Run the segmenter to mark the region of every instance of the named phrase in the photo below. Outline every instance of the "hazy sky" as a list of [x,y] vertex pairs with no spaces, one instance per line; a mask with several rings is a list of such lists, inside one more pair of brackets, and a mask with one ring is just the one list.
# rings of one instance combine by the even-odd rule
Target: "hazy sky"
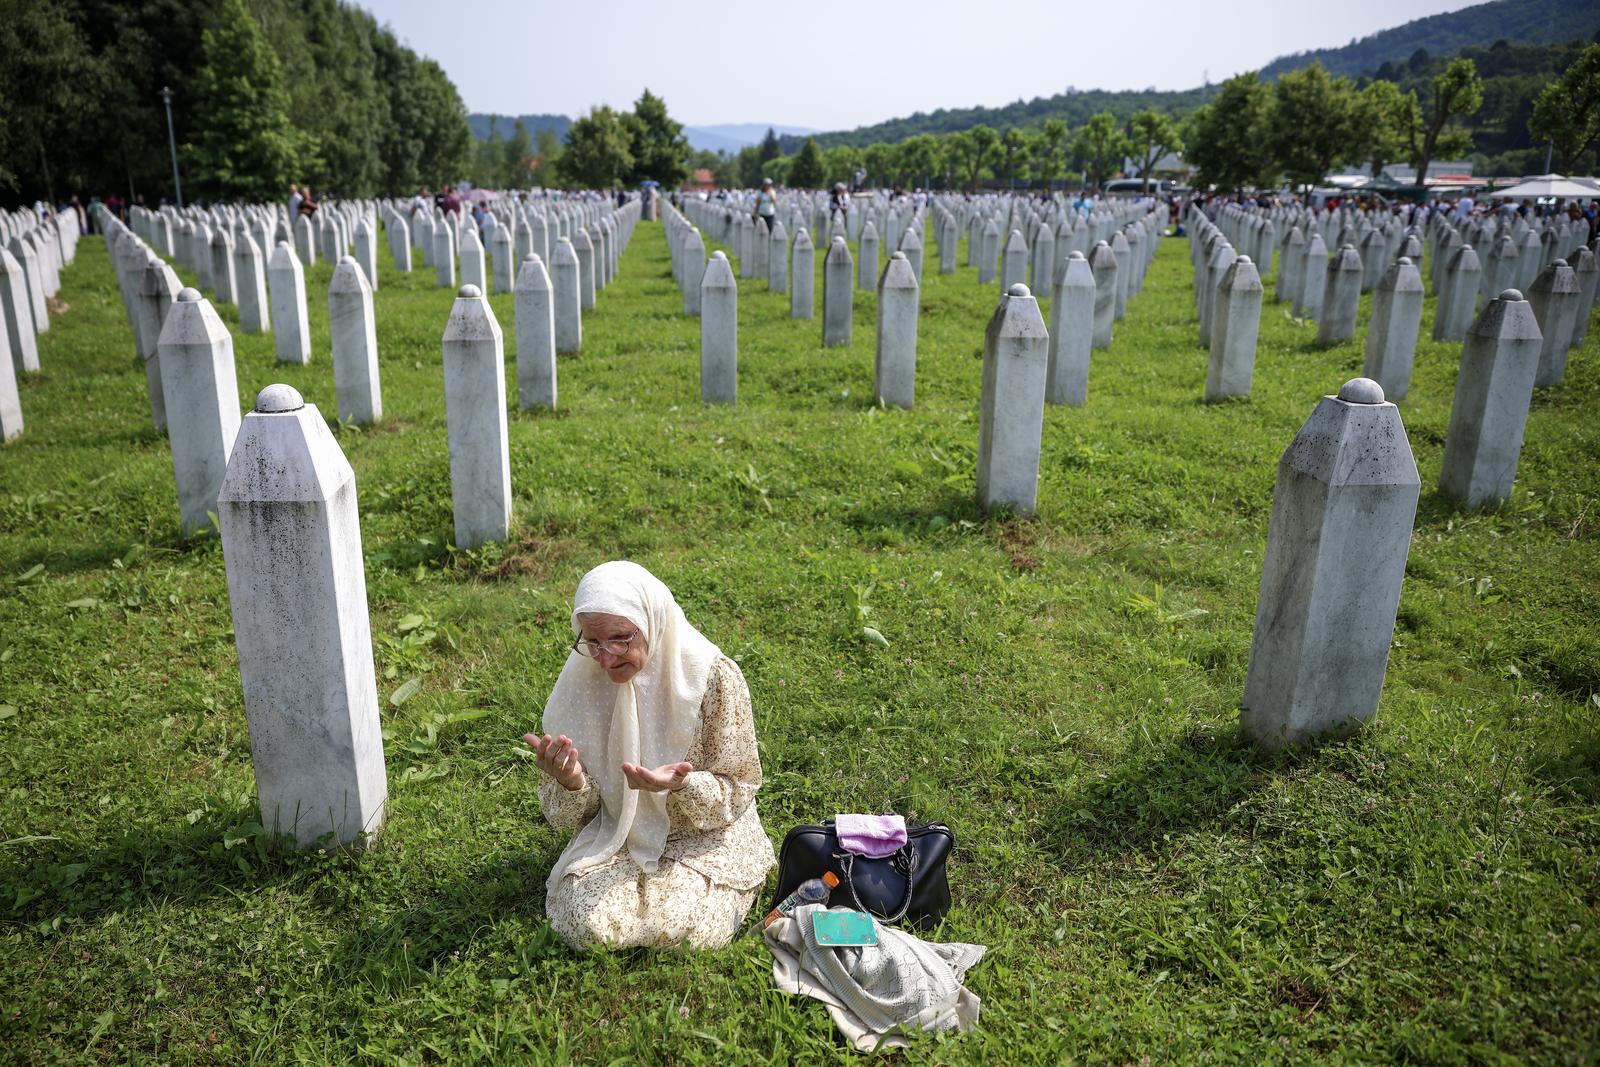
[[644,86],[666,99],[672,116],[690,126],[757,121],[838,130],[941,107],[993,106],[1078,89],[1186,89],[1259,66],[1284,53],[1338,45],[1415,18],[1468,6],[1475,0],[1342,0],[1337,4],[1250,0],[1208,5],[1162,0],[1132,3],[1041,2],[1023,5],[953,0],[915,0],[905,3],[646,3],[627,0],[558,3],[494,0],[465,4],[427,0],[359,0],[413,49],[442,63],[472,112],[580,114],[595,104],[629,107]]

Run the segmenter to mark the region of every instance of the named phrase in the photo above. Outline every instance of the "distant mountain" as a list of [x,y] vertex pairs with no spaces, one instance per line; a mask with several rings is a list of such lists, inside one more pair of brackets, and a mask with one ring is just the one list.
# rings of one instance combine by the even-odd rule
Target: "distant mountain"
[[762,123],[742,123],[684,127],[684,133],[693,149],[733,154],[743,147],[760,143],[769,127],[781,136],[803,137],[817,131],[811,128]]
[[[1081,90],[1070,88],[1063,93],[998,107],[978,107],[917,112],[910,116],[850,130],[820,134],[815,137],[821,147],[845,144],[861,147],[880,142],[897,142],[922,133],[944,134],[984,124],[1001,131],[1013,127],[1037,127],[1047,118],[1061,118],[1074,130],[1099,111],[1109,111],[1121,121],[1142,109],[1151,108],[1182,115],[1207,102],[1218,91],[1215,86],[1179,91],[1136,90],[1131,91]],[[785,155],[797,151],[805,138],[787,135],[779,139]]]
[[[1495,0],[1460,10],[1417,20],[1352,41],[1348,46],[1279,57],[1261,69],[1267,79],[1320,61],[1330,72],[1361,78],[1375,75],[1394,77],[1394,67],[1409,64],[1409,69],[1426,70],[1433,60],[1506,40],[1516,46],[1540,46],[1577,40],[1600,40],[1600,0]],[[1037,128],[1046,118],[1062,118],[1073,130],[1102,109],[1124,121],[1139,109],[1152,108],[1181,116],[1212,99],[1218,87],[1209,85],[1199,88],[1175,91],[1117,91],[1068,89],[1060,94],[1002,106],[941,109],[847,130],[820,133],[815,137],[822,147],[845,144],[861,147],[880,142],[894,143],[921,133],[945,134],[983,124],[999,130],[1015,127]],[[786,155],[798,150],[804,138],[787,135],[780,140]],[[1526,126],[1523,114],[1518,130]]]
[[507,139],[513,134],[515,122],[519,119],[523,122],[530,139],[535,138],[538,132],[547,130],[564,139],[572,121],[565,115],[553,114],[530,114],[517,116],[493,115],[486,113],[473,113],[468,115],[468,123],[473,137],[480,140],[489,139],[491,118],[496,120],[496,129],[500,138]]
[[1434,56],[1454,54],[1468,47],[1489,45],[1501,39],[1516,45],[1563,43],[1573,40],[1591,41],[1600,30],[1600,0],[1493,0],[1460,10],[1422,18],[1355,40],[1342,47],[1316,50],[1279,57],[1261,69],[1261,75],[1268,80],[1318,61],[1332,73],[1353,76],[1367,75],[1387,62],[1402,63],[1421,49]]

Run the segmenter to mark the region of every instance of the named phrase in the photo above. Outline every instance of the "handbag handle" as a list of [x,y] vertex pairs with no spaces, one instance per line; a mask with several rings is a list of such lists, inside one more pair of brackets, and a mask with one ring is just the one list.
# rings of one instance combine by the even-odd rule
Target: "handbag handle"
[[[896,853],[893,862],[897,866],[903,863],[906,880],[905,896],[895,914],[883,917],[883,922],[896,923],[903,919],[909,909],[913,896],[916,859],[916,845],[909,843]],[[853,865],[856,857],[854,853],[835,854],[843,860],[844,880],[848,886],[857,910],[870,914],[870,910],[861,903],[856,892],[852,876]]]

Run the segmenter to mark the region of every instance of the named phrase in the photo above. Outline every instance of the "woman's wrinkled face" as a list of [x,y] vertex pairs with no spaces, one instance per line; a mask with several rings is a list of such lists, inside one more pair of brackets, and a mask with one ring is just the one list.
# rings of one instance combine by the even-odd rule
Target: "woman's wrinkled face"
[[622,655],[615,655],[603,649],[598,649],[595,658],[613,683],[620,684],[627,682],[645,666],[648,654],[644,636],[632,622],[620,616],[595,613],[580,616],[578,638],[600,644],[628,642],[626,650]]

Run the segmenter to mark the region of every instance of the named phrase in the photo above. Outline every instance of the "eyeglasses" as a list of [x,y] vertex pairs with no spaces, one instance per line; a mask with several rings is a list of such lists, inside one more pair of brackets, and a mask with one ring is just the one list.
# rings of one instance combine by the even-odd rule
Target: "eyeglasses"
[[578,638],[571,646],[572,650],[581,655],[591,658],[597,658],[602,651],[614,657],[620,657],[626,655],[632,643],[639,635],[637,630],[625,639],[618,640],[598,641]]

